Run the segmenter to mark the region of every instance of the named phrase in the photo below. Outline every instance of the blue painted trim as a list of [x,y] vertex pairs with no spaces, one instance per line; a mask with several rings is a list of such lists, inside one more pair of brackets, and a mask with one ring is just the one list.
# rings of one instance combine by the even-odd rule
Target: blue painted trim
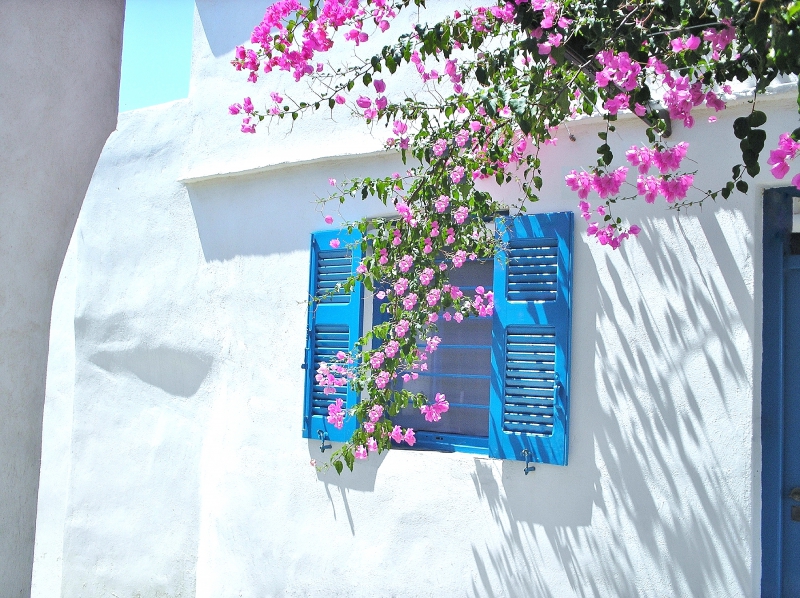
[[[312,395],[316,370],[312,354],[318,327],[324,325],[328,326],[347,327],[348,335],[348,350],[353,352],[356,341],[362,336],[363,314],[363,284],[357,283],[345,302],[332,302],[310,303],[308,311],[307,338],[305,357],[305,366],[306,370],[302,433],[303,437],[318,440],[321,430],[329,440],[343,442],[350,439],[357,423],[353,417],[345,418],[343,429],[337,429],[327,422],[326,416],[312,413]],[[354,276],[356,267],[362,258],[361,234],[356,230],[352,232],[333,230],[314,232],[311,237],[309,288],[309,297],[313,297],[316,292],[315,280],[320,256],[336,250],[330,247],[330,242],[335,238],[341,242],[340,250],[347,248],[351,253],[350,274]],[[346,393],[346,408],[351,410],[357,403],[360,397],[353,389],[348,387]]]
[[800,255],[786,255],[784,262],[784,269],[789,270],[800,269]]
[[438,378],[450,378],[473,379],[482,379],[486,380],[491,379],[491,375],[465,374],[437,373],[427,372],[419,372],[419,377]]
[[[570,382],[572,289],[572,261],[574,218],[573,212],[557,212],[497,219],[497,230],[506,249],[497,253],[494,272],[495,310],[493,318],[492,381],[490,391],[489,456],[500,459],[526,461],[526,455],[532,456],[532,461],[560,465],[568,465]],[[521,403],[516,392],[506,392],[507,370],[513,378],[526,370],[524,357],[519,363],[506,358],[508,336],[521,337],[529,335],[552,335],[554,345],[553,370],[554,377],[552,422],[547,433],[539,421],[524,421],[527,415],[517,409]],[[538,294],[510,293],[509,272],[513,266],[509,257],[513,252],[535,247],[549,255],[553,250],[557,275],[555,293],[542,298]]]
[[442,433],[415,431],[415,436],[417,441],[413,447],[410,447],[404,443],[400,444],[393,443],[391,448],[396,449],[413,450],[417,449],[428,450],[443,452],[456,452],[485,455],[488,455],[488,438],[463,435]]
[[800,192],[778,189],[771,189],[764,192],[763,215],[763,304],[761,416],[762,464],[762,528],[761,532],[762,566],[761,595],[767,597],[780,596],[782,571],[781,552],[782,517],[781,504],[784,431],[784,332],[783,310],[784,300],[784,267],[792,221],[792,196],[799,196]]

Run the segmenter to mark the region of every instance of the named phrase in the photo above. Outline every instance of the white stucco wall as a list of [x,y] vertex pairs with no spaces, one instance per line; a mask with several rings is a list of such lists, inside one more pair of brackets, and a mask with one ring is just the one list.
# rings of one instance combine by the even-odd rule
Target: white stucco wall
[[30,596],[34,546],[51,307],[59,273],[78,212],[103,144],[116,124],[124,0],[78,0],[62,3],[39,0],[6,0],[0,4],[0,244],[0,460],[0,596],[16,598]]
[[[613,253],[585,238],[578,223],[575,254],[571,415],[569,467],[541,466],[525,477],[522,464],[467,455],[397,450],[360,464],[354,473],[318,475],[307,462],[320,456],[317,443],[301,440],[309,233],[324,226],[312,200],[327,193],[327,179],[400,169],[395,156],[358,155],[381,144],[347,123],[301,122],[289,137],[279,130],[240,136],[225,106],[251,91],[227,64],[234,45],[244,40],[263,7],[242,1],[228,14],[226,3],[203,1],[197,9],[192,87],[189,99],[123,114],[99,161],[75,235],[74,307],[75,377],[68,498],[64,506],[62,596],[81,596],[691,596],[758,596],[760,573],[760,394],[760,198],[768,173],[748,193],[682,215],[640,202],[619,210],[644,228],[639,238]],[[749,108],[741,101],[709,125],[701,112],[695,129],[675,133],[690,142],[700,188],[723,182],[739,150],[729,125]],[[540,211],[573,210],[578,200],[562,183],[566,171],[595,160],[597,122],[583,122],[542,154],[546,179]],[[770,117],[768,147],[796,124],[791,95],[762,101]],[[610,143],[618,156],[644,133],[639,120],[623,117]],[[380,206],[355,202],[342,208],[345,218],[382,211]],[[68,310],[54,309],[54,319],[69,319]]]

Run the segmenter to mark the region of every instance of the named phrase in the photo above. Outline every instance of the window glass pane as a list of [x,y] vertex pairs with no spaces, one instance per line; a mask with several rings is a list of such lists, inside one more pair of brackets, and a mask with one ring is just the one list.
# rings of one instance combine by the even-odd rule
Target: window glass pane
[[[491,337],[492,319],[488,317],[484,318],[474,317],[469,317],[458,323],[453,320],[449,322],[440,317],[436,323],[438,330],[437,335],[443,340],[438,347],[451,346],[470,346],[491,347]],[[430,361],[438,351],[429,356]],[[420,346],[424,347],[424,343]]]
[[[467,318],[460,323],[440,317],[437,323],[438,335],[442,340],[437,351],[428,356],[426,372],[419,372],[418,379],[403,383],[400,379],[396,382],[397,388],[425,394],[432,402],[437,392],[445,394],[450,405],[449,411],[444,414],[439,422],[427,422],[419,410],[410,406],[393,419],[399,425],[421,431],[446,434],[450,433],[484,438],[488,436],[489,417],[488,413],[491,367],[491,348],[492,318]],[[461,268],[450,270],[450,283],[461,288],[465,295],[472,297],[477,286],[483,286],[487,291],[492,290],[493,260],[475,261],[466,261]],[[426,344],[421,341],[420,348]]]
[[459,407],[451,402],[450,410],[442,415],[442,419],[438,422],[427,422],[422,414],[417,410],[410,408],[403,410],[394,420],[399,426],[412,428],[416,431],[425,431],[444,434],[449,433],[466,435],[478,437],[488,437],[489,416],[488,408],[479,409]]
[[493,260],[475,261],[466,261],[461,268],[454,268],[451,266],[449,270],[450,279],[450,283],[463,289],[479,286],[483,286],[488,290],[491,288],[493,275]]

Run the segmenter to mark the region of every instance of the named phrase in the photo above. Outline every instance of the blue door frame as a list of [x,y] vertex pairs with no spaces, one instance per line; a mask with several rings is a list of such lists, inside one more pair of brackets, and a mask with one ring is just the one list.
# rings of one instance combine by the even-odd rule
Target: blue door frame
[[791,487],[800,487],[800,255],[791,255],[792,197],[800,197],[800,191],[793,189],[769,189],[764,195],[763,257],[762,412],[762,576],[761,593],[763,597],[800,596],[800,564],[796,555],[800,549],[800,521],[792,521],[792,507],[800,505],[788,497]]

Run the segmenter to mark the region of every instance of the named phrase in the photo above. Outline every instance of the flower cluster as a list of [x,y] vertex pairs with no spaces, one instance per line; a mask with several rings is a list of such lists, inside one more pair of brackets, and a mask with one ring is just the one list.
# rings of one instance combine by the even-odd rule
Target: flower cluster
[[[774,177],[778,179],[784,178],[789,171],[789,166],[788,162],[794,159],[800,152],[800,141],[795,141],[788,132],[780,135],[778,147],[770,152],[770,156],[767,163],[772,165],[771,171]],[[800,190],[800,172],[791,179],[791,184]]]
[[[631,225],[625,230],[618,226],[614,227],[610,223],[603,225],[596,221],[590,222],[594,217],[590,203],[582,200],[579,204],[582,218],[588,222],[587,231],[587,235],[596,237],[598,241],[601,245],[607,245],[613,249],[617,249],[624,240],[632,236],[638,235],[641,230],[639,226],[635,225]],[[607,212],[607,206],[598,206],[596,209],[596,214],[607,222],[606,218],[610,216]]]
[[602,199],[619,193],[621,185],[625,182],[628,171],[627,167],[620,167],[615,170],[610,172],[603,172],[599,171],[589,172],[579,172],[572,170],[565,178],[565,182],[570,189],[577,192],[580,199],[586,199],[592,190],[596,191]]
[[[614,249],[641,231],[610,213],[618,200],[640,198],[651,204],[660,196],[676,209],[748,187],[741,177],[758,175],[758,155],[764,146],[766,114],[756,110],[733,126],[744,161],[718,193],[710,191],[695,200],[694,173],[681,170],[689,153],[688,143],[665,144],[674,123],[692,127],[698,107],[724,111],[732,77],[753,76],[760,91],[779,73],[796,72],[798,23],[787,17],[786,3],[687,2],[669,10],[658,4],[630,3],[610,8],[606,2],[586,3],[546,0],[501,0],[454,13],[435,25],[420,24],[372,57],[358,55],[372,35],[388,30],[399,11],[420,3],[410,0],[278,0],[271,5],[250,39],[253,47],[236,47],[231,64],[255,83],[261,74],[281,70],[308,84],[312,100],[296,103],[287,92],[272,91],[262,114],[249,97],[228,107],[230,113],[242,119],[241,131],[252,134],[263,119],[292,119],[321,108],[346,109],[373,128],[387,127],[386,147],[419,164],[402,175],[332,182],[334,201],[373,196],[396,213],[395,218],[346,224],[360,230],[366,254],[348,284],[362,283],[378,299],[386,320],[361,340],[356,353],[317,364],[316,380],[332,398],[327,421],[340,428],[348,416],[359,421],[352,439],[332,456],[336,469],[400,442],[415,444],[414,430],[393,425],[392,418],[411,406],[435,423],[450,409],[445,397],[411,393],[404,385],[426,372],[429,357],[442,342],[437,324],[493,315],[493,292],[480,287],[467,297],[451,277],[472,260],[490,259],[498,248],[490,222],[499,210],[509,208],[494,199],[492,185],[514,184],[520,210],[539,199],[543,175],[540,148],[556,143],[559,126],[567,132],[561,137],[576,140],[569,128],[571,119],[599,114],[607,121],[596,166],[572,170],[565,178],[566,185],[577,193],[589,236]],[[613,122],[628,109],[641,118],[648,143],[612,149]],[[800,130],[782,135],[768,162],[775,177],[784,178],[799,151]],[[391,77],[403,67],[417,73],[424,84],[398,102],[386,96]],[[338,42],[337,35],[354,46],[356,61],[327,66],[317,61]],[[364,399],[348,410],[337,394],[347,384]],[[602,203],[593,209],[588,200],[594,192]],[[747,33],[750,27],[765,27],[758,36]],[[625,165],[614,163],[614,152],[624,156]],[[636,182],[628,182],[629,168],[636,170]],[[330,247],[341,248],[341,240],[333,239]],[[800,188],[800,174],[791,181]]]
[[449,409],[449,404],[444,394],[440,393],[436,393],[434,403],[429,405],[427,404],[420,407],[420,411],[428,422],[438,422],[441,418],[441,414],[447,412]]

